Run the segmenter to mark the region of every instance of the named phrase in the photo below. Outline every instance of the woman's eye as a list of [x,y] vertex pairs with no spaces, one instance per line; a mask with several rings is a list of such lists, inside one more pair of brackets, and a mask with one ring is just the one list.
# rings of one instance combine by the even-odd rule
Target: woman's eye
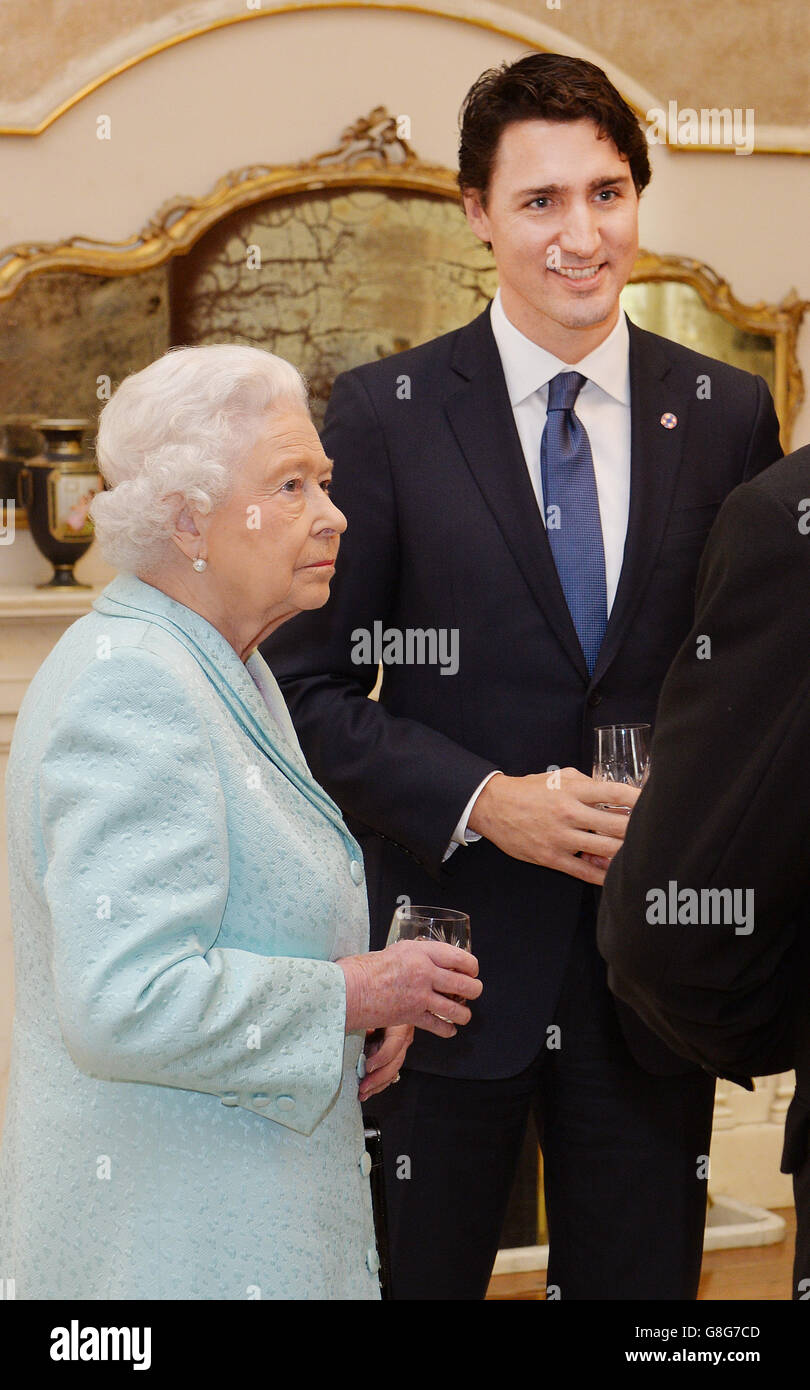
[[299,492],[303,485],[302,479],[297,478],[286,481],[281,490],[285,492],[292,493]]
[[327,479],[322,482],[321,485],[322,490],[328,495],[331,493],[332,481],[331,479]]

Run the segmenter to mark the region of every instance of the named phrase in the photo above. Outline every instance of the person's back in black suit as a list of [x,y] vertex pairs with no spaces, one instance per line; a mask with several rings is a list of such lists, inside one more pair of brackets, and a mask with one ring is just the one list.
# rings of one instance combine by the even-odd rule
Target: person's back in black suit
[[[336,460],[333,496],[350,522],[325,610],[297,619],[262,647],[280,681],[311,766],[364,841],[374,944],[382,945],[397,898],[469,911],[484,990],[468,1026],[449,1042],[419,1034],[400,1083],[371,1108],[382,1124],[391,1224],[394,1297],[465,1298],[483,1296],[530,1107],[534,1108],[544,1148],[551,1284],[563,1299],[695,1296],[706,1194],[699,1160],[709,1150],[713,1081],[664,1047],[628,1009],[617,1014],[594,946],[595,888],[622,839],[626,821],[596,808],[605,795],[589,776],[596,723],[652,722],[665,672],[691,622],[695,574],[711,521],[727,493],[780,455],[777,423],[765,382],[626,324],[617,303],[637,251],[638,195],[649,179],[646,142],[631,111],[596,67],[559,55],[532,55],[503,74],[485,74],[465,106],[461,175],[470,223],[494,247],[501,289],[492,310],[451,335],[337,378],[323,429],[326,450]],[[603,600],[610,612],[595,664],[589,670],[545,526],[537,464],[545,438],[550,381],[573,363],[584,378],[570,426],[585,422],[604,540]],[[378,704],[367,696],[386,631],[446,634],[432,663],[384,661],[384,680]],[[538,374],[537,389],[520,394],[523,369]],[[608,140],[598,138],[596,110],[611,123]],[[613,799],[630,807],[637,792],[619,787]],[[436,660],[459,641],[456,662]],[[591,281],[565,273],[596,267]]]
[[793,1298],[810,1298],[810,795],[806,758],[810,741],[810,542],[806,522],[810,496],[810,446],[780,461],[728,499],[713,530],[702,562],[695,622],[668,675],[662,693],[649,782],[635,811],[626,843],[608,877],[599,918],[599,946],[609,962],[609,984],[680,1054],[719,1074],[762,1075],[796,1068],[796,1094],[788,1111],[782,1169],[793,1174],[798,1218]]

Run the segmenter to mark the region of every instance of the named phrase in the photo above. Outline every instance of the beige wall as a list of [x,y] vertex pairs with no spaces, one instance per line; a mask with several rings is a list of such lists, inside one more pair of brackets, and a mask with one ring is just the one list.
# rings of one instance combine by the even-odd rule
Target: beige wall
[[[778,137],[809,147],[810,123],[807,101],[807,54],[810,43],[810,10],[804,0],[711,0],[643,0],[643,5],[613,0],[420,0],[407,0],[410,7],[447,14],[482,27],[495,28],[552,51],[580,47],[594,51],[660,100],[676,99],[681,106],[749,106],[755,108],[761,141],[772,149]],[[279,9],[352,5],[357,0],[193,0],[85,0],[49,0],[47,25],[31,0],[3,0],[1,26],[14,40],[0,50],[0,128],[36,129],[75,94],[108,72],[156,47],[211,25],[243,21],[262,25]],[[368,0],[376,8],[400,9],[400,0]]]

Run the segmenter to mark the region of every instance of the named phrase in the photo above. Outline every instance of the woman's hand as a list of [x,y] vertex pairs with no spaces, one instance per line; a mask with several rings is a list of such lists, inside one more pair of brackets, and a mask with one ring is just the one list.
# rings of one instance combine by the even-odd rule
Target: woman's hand
[[453,996],[472,1001],[480,995],[482,986],[478,978],[478,961],[470,953],[445,943],[428,940],[399,941],[381,951],[343,958],[336,962],[343,970],[346,982],[346,1032],[404,1025],[421,1028],[442,1037],[454,1036],[458,1027],[470,1022],[471,1014],[466,1002],[458,1002]]
[[362,1102],[383,1090],[396,1079],[414,1035],[414,1028],[408,1025],[398,1025],[384,1030],[382,1036],[371,1039],[366,1046],[366,1074],[361,1082],[359,1090],[359,1097]]

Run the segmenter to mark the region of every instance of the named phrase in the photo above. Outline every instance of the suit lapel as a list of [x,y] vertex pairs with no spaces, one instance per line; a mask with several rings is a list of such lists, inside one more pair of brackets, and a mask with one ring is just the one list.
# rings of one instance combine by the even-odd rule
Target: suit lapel
[[525,580],[561,644],[586,683],[588,671],[559,578],[525,462],[487,309],[484,313],[458,334],[452,365],[457,384],[451,387],[445,401],[445,410],[462,453],[484,497]]
[[258,690],[273,720],[290,745],[290,754],[303,766],[307,766],[281,690],[270,668],[257,647],[244,664]]
[[[631,480],[629,515],[623,562],[617,591],[593,675],[594,684],[602,678],[621,646],[655,564],[667,522],[682,458],[688,411],[694,396],[694,384],[678,380],[662,339],[638,328],[628,320],[630,339],[631,422]],[[674,428],[665,428],[660,420],[671,413],[678,420]]]

